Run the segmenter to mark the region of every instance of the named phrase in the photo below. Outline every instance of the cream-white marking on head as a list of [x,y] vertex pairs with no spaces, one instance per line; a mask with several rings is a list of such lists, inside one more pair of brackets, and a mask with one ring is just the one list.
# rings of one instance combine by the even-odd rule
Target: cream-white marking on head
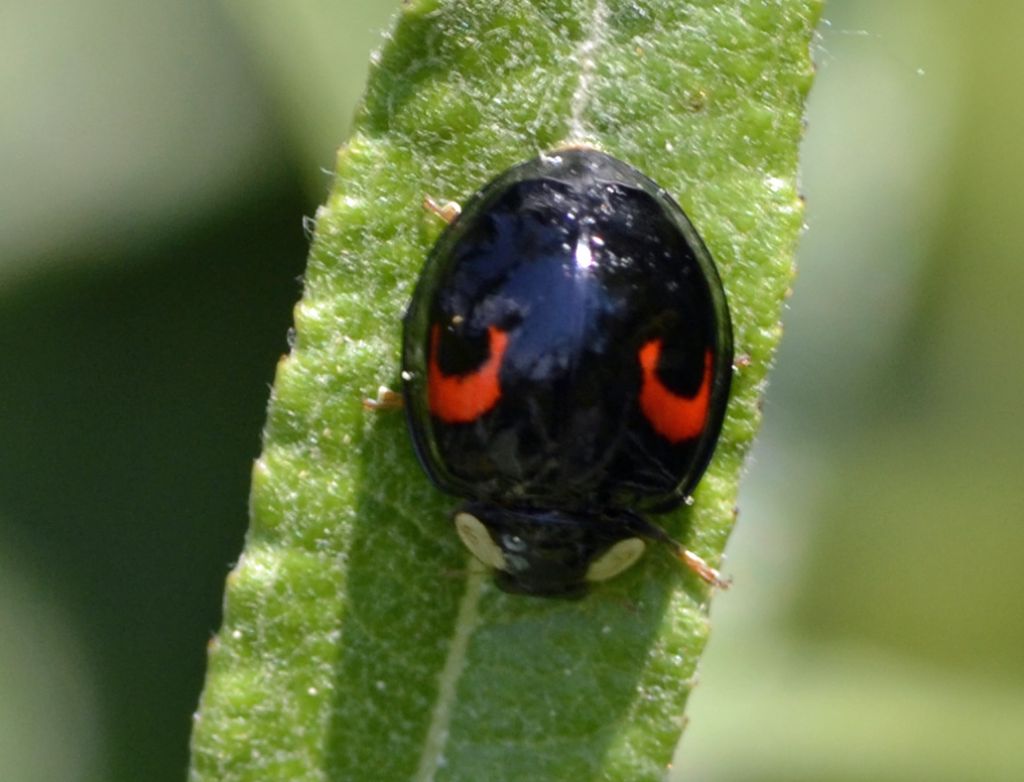
[[640,538],[629,538],[616,543],[599,557],[592,561],[588,568],[586,575],[586,581],[605,581],[618,575],[633,565],[643,555],[645,548],[645,542]]
[[458,535],[466,547],[475,557],[488,566],[501,570],[507,570],[507,566],[502,552],[498,545],[494,543],[484,524],[474,516],[465,512],[458,512],[454,520]]

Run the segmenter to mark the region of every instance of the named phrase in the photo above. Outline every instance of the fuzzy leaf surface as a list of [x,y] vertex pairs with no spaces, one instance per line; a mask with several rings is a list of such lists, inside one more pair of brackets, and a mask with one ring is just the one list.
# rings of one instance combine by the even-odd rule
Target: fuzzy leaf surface
[[404,4],[390,39],[376,58],[352,137],[339,154],[336,179],[327,203],[319,210],[302,299],[295,309],[295,346],[277,370],[261,456],[254,466],[249,533],[243,555],[228,581],[223,629],[211,645],[208,679],[194,727],[192,781],[260,780],[641,781],[662,779],[683,727],[683,709],[708,632],[708,589],[655,547],[631,570],[575,602],[510,596],[497,590],[459,544],[449,519],[455,500],[434,490],[416,463],[401,414],[367,413],[360,404],[383,384],[397,389],[401,317],[421,265],[442,226],[420,206],[425,195],[461,202],[506,167],[569,142],[588,142],[640,168],[675,196],[702,234],[720,270],[732,310],[738,366],[721,443],[691,506],[656,520],[699,555],[717,563],[732,527],[739,472],[759,422],[758,399],[780,331],[778,323],[803,215],[796,179],[804,100],[812,79],[809,45],[821,1],[417,0]]

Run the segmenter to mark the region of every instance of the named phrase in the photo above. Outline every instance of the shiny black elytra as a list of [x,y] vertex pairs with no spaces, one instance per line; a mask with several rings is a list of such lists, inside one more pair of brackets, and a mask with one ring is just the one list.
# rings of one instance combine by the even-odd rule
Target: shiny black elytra
[[732,336],[726,299],[716,268],[700,237],[677,203],[661,187],[632,167],[595,149],[571,148],[545,155],[509,169],[476,193],[440,237],[423,268],[404,322],[403,391],[409,428],[420,463],[437,488],[468,500],[455,514],[456,531],[473,554],[497,571],[497,582],[504,590],[539,595],[579,596],[589,582],[609,579],[637,561],[649,539],[666,543],[706,580],[719,584],[717,573],[640,515],[672,510],[692,492],[709,463],[722,425],[732,374]]

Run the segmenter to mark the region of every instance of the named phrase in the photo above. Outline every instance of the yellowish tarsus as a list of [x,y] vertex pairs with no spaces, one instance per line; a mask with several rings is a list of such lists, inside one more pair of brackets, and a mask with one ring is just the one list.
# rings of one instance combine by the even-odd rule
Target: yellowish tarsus
[[440,204],[427,194],[423,201],[423,207],[427,210],[433,213],[449,224],[453,222],[461,213],[461,208],[458,203],[451,201]]

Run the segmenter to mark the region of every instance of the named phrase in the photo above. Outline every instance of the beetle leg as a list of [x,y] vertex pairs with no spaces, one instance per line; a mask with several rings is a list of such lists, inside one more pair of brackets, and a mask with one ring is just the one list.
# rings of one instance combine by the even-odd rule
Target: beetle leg
[[450,201],[443,204],[438,204],[430,195],[424,196],[423,207],[436,215],[449,224],[453,222],[461,213],[461,207],[456,202]]
[[363,408],[366,410],[378,412],[388,410],[396,410],[404,408],[404,399],[401,393],[393,391],[385,386],[380,386],[377,394],[376,399],[364,398],[362,402]]
[[719,572],[700,557],[687,549],[680,543],[668,535],[663,529],[632,512],[627,512],[621,517],[621,521],[625,527],[641,537],[662,543],[669,547],[675,557],[691,571],[709,585],[724,589],[728,588],[731,584],[731,580],[721,576]]
[[731,580],[721,576],[719,572],[700,557],[674,541],[674,555],[689,569],[708,584],[725,590],[731,586]]

